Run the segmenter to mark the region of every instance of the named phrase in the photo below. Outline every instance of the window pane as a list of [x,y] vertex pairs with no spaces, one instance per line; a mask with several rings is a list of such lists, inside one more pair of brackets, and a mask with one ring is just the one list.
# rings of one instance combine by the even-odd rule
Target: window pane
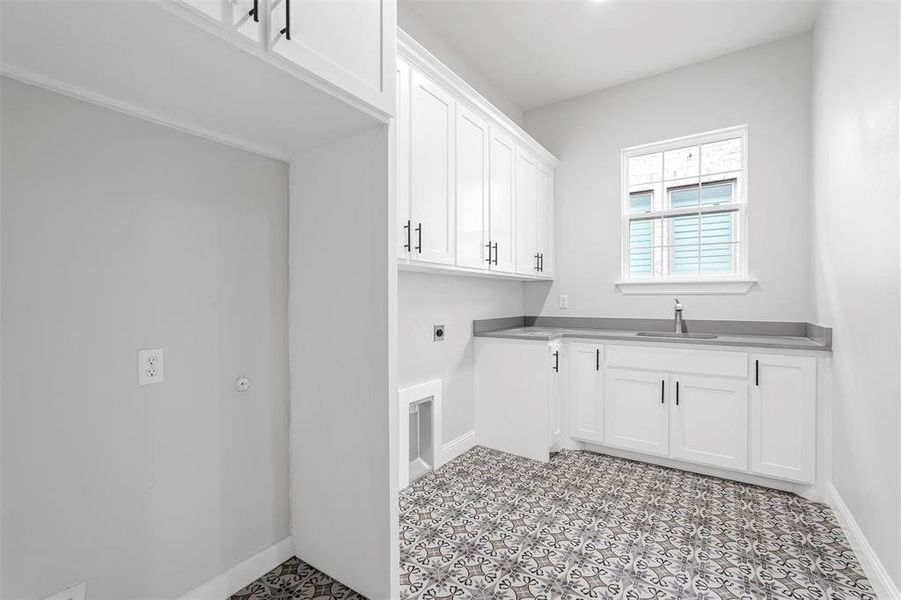
[[632,157],[628,159],[628,163],[629,185],[633,185],[651,182],[656,182],[662,180],[662,152],[640,156]]
[[716,213],[700,215],[701,244],[724,243],[728,243],[733,241],[733,225],[734,213]]
[[629,258],[630,274],[636,276],[649,276],[653,275],[653,230],[654,220],[649,219],[647,220],[630,221]]
[[670,188],[670,199],[671,209],[684,208],[698,205],[699,200],[698,185],[674,188]]
[[730,171],[737,171],[742,168],[741,153],[742,149],[741,138],[737,138],[704,144],[701,148],[701,174],[720,173]]
[[735,273],[734,248],[735,244],[714,244],[710,245],[701,245],[700,269],[703,274],[731,274]]
[[649,212],[652,210],[653,198],[653,192],[649,191],[643,191],[641,192],[634,192],[630,194],[629,201],[629,213],[632,214]]
[[671,150],[664,153],[664,179],[669,180],[690,177],[694,177],[699,175],[699,167],[698,146],[689,146],[689,147]]
[[670,272],[674,275],[683,275],[696,274],[698,270],[698,249],[700,225],[698,215],[688,215],[670,218],[671,237],[671,250],[670,255],[671,259]]
[[734,185],[732,181],[723,183],[707,184],[702,186],[700,204],[706,206],[720,204],[729,204],[733,202],[733,193]]

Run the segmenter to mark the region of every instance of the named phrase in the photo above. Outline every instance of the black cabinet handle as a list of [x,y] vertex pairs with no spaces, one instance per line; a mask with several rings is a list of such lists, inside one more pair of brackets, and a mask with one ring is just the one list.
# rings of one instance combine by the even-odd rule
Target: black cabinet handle
[[535,267],[534,267],[536,271],[540,271],[540,255],[541,254],[537,253],[533,256],[536,260]]
[[555,351],[554,355],[555,357],[555,361],[554,370],[555,372],[559,372],[559,351]]
[[543,272],[544,268],[543,258],[543,253],[540,253],[539,256],[539,271],[542,272]]
[[680,402],[679,393],[679,383],[677,380],[676,385],[676,404],[678,407]]
[[665,380],[661,380],[661,404],[665,404]]
[[486,243],[486,247],[488,250],[488,257],[486,261],[490,266],[492,263],[492,245],[490,241],[490,239],[487,245]]
[[596,371],[599,371],[600,363],[600,350],[596,348]]
[[493,264],[496,265],[498,264],[498,244],[496,241],[493,245],[494,253],[494,257]]
[[253,17],[254,22],[259,22],[259,10],[258,1],[260,0],[254,0],[252,10],[248,13],[250,14],[248,15]]
[[759,360],[755,360],[755,386],[759,386]]
[[285,36],[287,40],[291,40],[291,19],[290,0],[284,0],[285,4],[285,27],[279,32]]
[[418,253],[422,254],[422,226],[421,221],[415,230],[418,235],[418,244],[415,249]]
[[408,251],[412,250],[411,249],[411,222],[408,218],[406,225],[404,227],[406,238],[406,242],[403,247]]

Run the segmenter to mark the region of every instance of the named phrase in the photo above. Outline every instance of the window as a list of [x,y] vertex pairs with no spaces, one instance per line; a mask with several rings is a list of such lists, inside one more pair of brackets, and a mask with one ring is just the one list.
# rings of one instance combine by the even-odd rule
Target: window
[[[745,293],[752,283],[747,278],[746,228],[747,224],[746,171],[746,127],[742,126],[654,144],[625,149],[623,153],[623,272],[620,287],[625,291],[637,291],[639,284],[653,284],[660,293],[672,291],[691,291],[691,284],[722,282],[749,284],[733,286],[736,293]],[[668,282],[688,285],[667,287],[659,285]],[[709,286],[700,286],[698,290],[712,291]]]

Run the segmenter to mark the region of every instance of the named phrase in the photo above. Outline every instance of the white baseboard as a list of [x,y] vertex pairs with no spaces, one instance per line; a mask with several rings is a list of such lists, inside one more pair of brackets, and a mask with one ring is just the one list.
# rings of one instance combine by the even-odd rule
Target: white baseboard
[[294,556],[293,536],[289,536],[239,563],[217,576],[179,598],[178,600],[225,600],[242,588],[285,561]]
[[445,444],[441,448],[442,452],[441,463],[442,465],[450,461],[464,453],[476,445],[476,430],[470,430]]
[[889,575],[887,571],[850,512],[834,485],[830,483],[829,488],[830,503],[844,531],[846,536],[877,596],[881,600],[901,600],[901,593]]

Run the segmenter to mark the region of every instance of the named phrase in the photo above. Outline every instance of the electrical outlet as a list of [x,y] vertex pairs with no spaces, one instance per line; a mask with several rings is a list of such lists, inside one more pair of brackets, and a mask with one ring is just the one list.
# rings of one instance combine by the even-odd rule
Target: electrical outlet
[[564,294],[560,294],[559,297],[559,308],[562,309],[568,309],[569,307],[569,302],[568,295]]
[[43,599],[44,600],[86,600],[86,582],[80,582],[64,589]]
[[165,374],[164,369],[164,351],[161,347],[157,349],[146,349],[138,351],[138,381],[139,385],[149,385],[163,382]]

